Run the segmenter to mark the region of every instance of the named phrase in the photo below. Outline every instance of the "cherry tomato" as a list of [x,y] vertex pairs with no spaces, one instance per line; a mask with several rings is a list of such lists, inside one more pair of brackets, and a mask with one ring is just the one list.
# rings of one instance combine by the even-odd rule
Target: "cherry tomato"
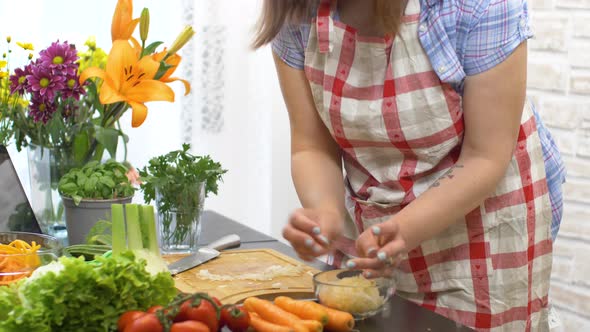
[[219,326],[219,322],[217,316],[217,311],[214,305],[209,301],[205,299],[200,299],[197,305],[192,306],[193,300],[188,300],[182,303],[178,315],[174,318],[174,322],[178,322],[190,320],[199,321],[207,325],[210,331],[214,332],[218,331]]
[[145,313],[145,314],[132,321],[125,327],[124,332],[163,332],[163,327],[161,323],[155,314],[151,313]]
[[156,313],[156,311],[164,309],[163,308],[163,306],[157,305],[150,307],[147,311],[147,313]]
[[216,297],[211,297],[211,298],[220,309],[222,306],[222,304],[220,300]]
[[170,332],[211,332],[208,326],[203,323],[199,321],[186,320],[188,321],[179,322],[172,324]]
[[129,311],[124,313],[123,313],[119,318],[117,326],[119,332],[123,332],[128,325],[133,321],[147,313],[140,311]]
[[248,312],[241,307],[235,306],[230,306],[228,307],[224,307],[221,312],[221,319],[222,323],[226,325],[233,332],[243,332],[247,330],[249,326],[250,322],[250,317]]

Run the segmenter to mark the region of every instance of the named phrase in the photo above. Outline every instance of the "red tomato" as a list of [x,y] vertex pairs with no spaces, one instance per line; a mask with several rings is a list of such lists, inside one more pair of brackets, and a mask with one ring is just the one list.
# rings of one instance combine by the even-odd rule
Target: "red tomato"
[[203,323],[199,321],[196,321],[188,320],[186,321],[174,323],[171,327],[171,328],[170,332],[211,332],[209,328]]
[[119,332],[123,332],[125,330],[126,326],[130,324],[133,321],[147,313],[140,311],[129,311],[124,313],[120,316],[117,326]]
[[181,304],[180,310],[177,316],[175,317],[174,322],[185,321],[190,320],[203,322],[212,332],[218,331],[219,326],[219,322],[217,316],[217,311],[214,305],[209,301],[205,299],[201,299],[198,305],[192,306],[191,304],[194,300],[188,300]]
[[155,314],[149,313],[145,313],[144,315],[136,319],[131,322],[125,327],[124,332],[163,332],[163,327],[161,323]]
[[250,322],[250,317],[248,312],[241,307],[235,306],[231,306],[229,307],[224,307],[221,312],[221,319],[222,323],[226,325],[233,332],[243,332],[247,330],[249,326]]
[[211,298],[220,309],[222,307],[222,303],[221,302],[218,298],[214,297],[211,297]]
[[147,313],[156,313],[156,311],[164,309],[163,308],[163,306],[157,305],[150,307],[147,311]]

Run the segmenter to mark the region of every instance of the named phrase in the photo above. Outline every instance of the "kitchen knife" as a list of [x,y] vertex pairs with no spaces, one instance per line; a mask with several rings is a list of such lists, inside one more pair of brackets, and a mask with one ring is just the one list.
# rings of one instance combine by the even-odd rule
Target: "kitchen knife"
[[180,273],[191,269],[219,256],[221,250],[232,248],[239,247],[241,242],[240,237],[236,234],[229,234],[213,242],[206,246],[199,248],[197,252],[194,253],[168,265],[171,274],[174,276]]

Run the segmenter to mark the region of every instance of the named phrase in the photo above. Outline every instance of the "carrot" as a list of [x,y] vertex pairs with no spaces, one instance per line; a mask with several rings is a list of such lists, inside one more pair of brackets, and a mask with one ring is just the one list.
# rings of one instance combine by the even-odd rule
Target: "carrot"
[[0,243],[0,272],[5,273],[5,276],[0,276],[0,285],[6,285],[30,275],[34,269],[40,265],[39,257],[35,254],[41,246],[37,244],[33,241],[31,245],[21,240],[16,240],[7,245]]
[[244,301],[244,305],[247,310],[255,312],[263,319],[275,324],[286,326],[294,328],[294,332],[309,332],[307,328],[303,324],[300,318],[293,314],[288,312],[273,304],[272,302],[254,297],[249,297]]
[[323,306],[315,302],[311,301],[298,301],[288,297],[284,296],[280,296],[274,299],[274,303],[278,306],[284,310],[296,315],[302,319],[319,321],[322,325],[326,325],[328,322],[328,315],[326,311]]
[[250,325],[255,331],[260,332],[294,332],[296,331],[292,328],[272,323],[264,320],[254,312],[251,312],[250,317]]
[[302,320],[302,324],[311,332],[322,332],[324,327],[322,323],[316,320]]
[[328,323],[325,327],[327,330],[335,332],[344,332],[351,331],[354,327],[355,323],[354,318],[350,313],[341,311],[323,306],[326,311],[328,315]]

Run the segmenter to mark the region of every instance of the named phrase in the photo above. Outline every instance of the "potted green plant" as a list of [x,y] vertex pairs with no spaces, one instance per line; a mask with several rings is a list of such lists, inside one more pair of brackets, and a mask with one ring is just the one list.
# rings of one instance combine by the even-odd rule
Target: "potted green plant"
[[144,201],[148,204],[155,199],[158,214],[157,229],[159,245],[163,253],[189,253],[196,250],[201,228],[201,216],[203,211],[205,198],[211,193],[218,194],[218,183],[226,171],[222,168],[220,163],[214,161],[208,156],[196,156],[189,153],[190,144],[183,144],[182,149],[174,151],[151,159],[149,165],[139,170],[141,185],[144,195]]
[[91,162],[80,168],[74,168],[64,175],[59,182],[58,189],[65,207],[66,223],[69,244],[75,244],[84,243],[86,236],[95,223],[102,219],[110,219],[111,205],[116,203],[121,204],[131,203],[135,190],[126,175],[127,168],[124,164],[111,160],[102,163],[95,161]]

